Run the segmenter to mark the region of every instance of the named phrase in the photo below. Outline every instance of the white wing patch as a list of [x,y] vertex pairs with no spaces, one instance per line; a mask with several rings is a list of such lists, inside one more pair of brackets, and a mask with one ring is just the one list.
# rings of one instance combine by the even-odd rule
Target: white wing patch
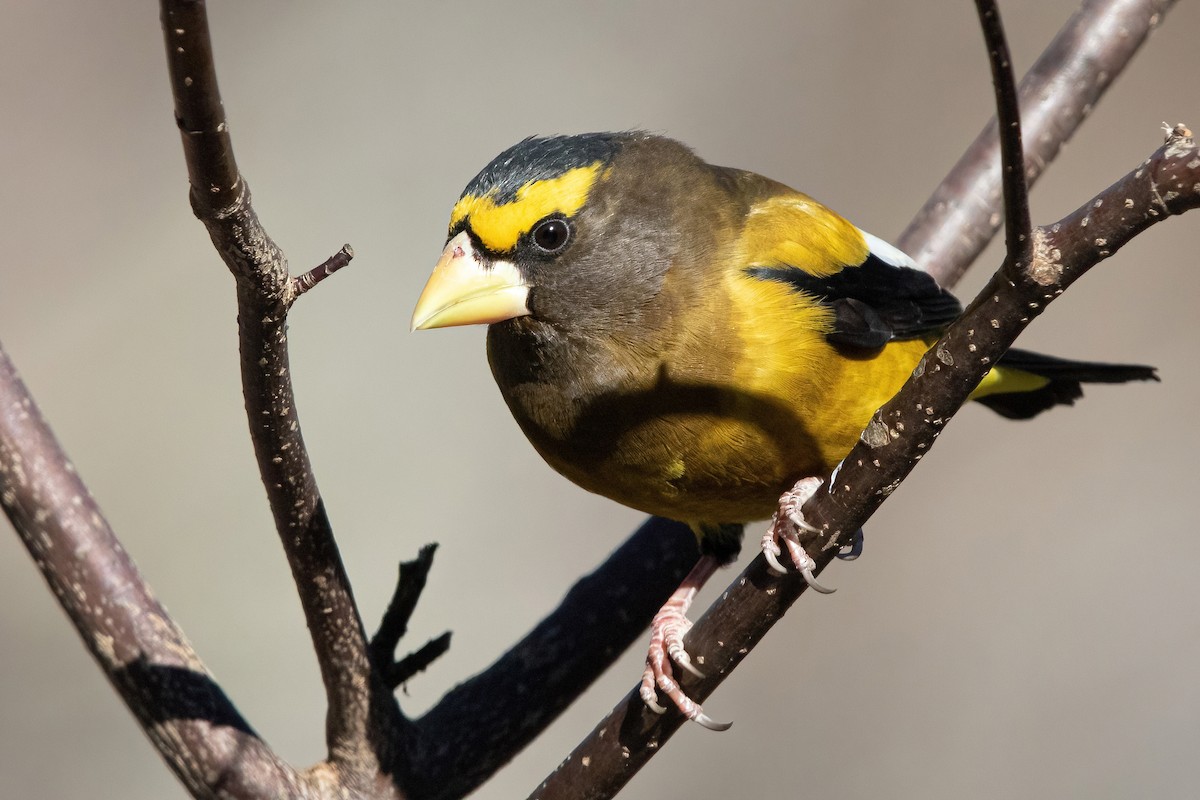
[[915,261],[901,250],[879,238],[865,231],[859,230],[867,244],[871,253],[880,259],[893,266],[919,269]]

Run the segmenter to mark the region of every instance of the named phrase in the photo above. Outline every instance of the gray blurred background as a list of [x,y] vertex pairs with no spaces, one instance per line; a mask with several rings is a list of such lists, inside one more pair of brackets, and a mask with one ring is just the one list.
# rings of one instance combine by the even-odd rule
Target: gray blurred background
[[[972,3],[962,0],[910,2],[308,3],[212,3],[213,40],[237,154],[264,223],[301,272],[351,241],[358,255],[351,267],[301,301],[292,316],[292,358],[304,428],[361,607],[372,629],[393,587],[395,565],[432,539],[442,545],[408,643],[453,629],[452,652],[409,684],[403,707],[417,715],[512,644],[639,522],[640,515],[578,490],[542,464],[511,421],[485,365],[482,328],[408,334],[409,311],[441,247],[448,213],[462,186],[497,152],[527,134],[643,127],[684,139],[711,161],[760,171],[820,198],[878,236],[895,237],[991,112],[991,87]],[[970,408],[868,527],[866,556],[823,575],[837,595],[806,597],[705,707],[736,726],[719,736],[690,725],[626,789],[627,798],[812,796],[832,798],[1193,797],[1200,772],[1200,631],[1194,578],[1200,559],[1194,520],[1197,375],[1200,213],[1153,229],[1081,282],[1032,327],[1021,345],[1072,357],[1149,362],[1161,367],[1162,384],[1093,388],[1083,403],[1020,425]],[[323,691],[253,462],[237,379],[233,283],[189,209],[155,4],[0,1],[0,337],[132,555],[248,719],[283,756],[301,766],[323,757]],[[184,796],[78,641],[14,535],[0,530],[0,793],[10,797]],[[1035,221],[1056,220],[1131,168],[1161,143],[1161,121],[1200,123],[1194,56],[1200,9],[1188,2],[1175,9],[1034,193]],[[640,643],[540,739],[475,796],[523,798],[639,677]],[[1023,72],[1075,7],[1072,0],[1004,2],[1017,68]],[[958,291],[967,298],[999,258],[994,247]]]

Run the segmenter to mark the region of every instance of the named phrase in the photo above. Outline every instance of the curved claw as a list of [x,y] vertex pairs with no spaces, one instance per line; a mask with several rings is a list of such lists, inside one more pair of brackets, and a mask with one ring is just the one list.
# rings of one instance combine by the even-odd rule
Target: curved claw
[[817,591],[824,594],[832,594],[835,590],[824,586],[816,581],[814,572],[816,564],[799,543],[789,538],[783,540],[789,552],[790,557],[808,586]]
[[696,714],[691,717],[692,720],[708,730],[719,732],[727,730],[732,726],[732,722],[721,723],[714,720],[701,710],[698,709]]
[[673,648],[667,652],[673,662],[690,673],[694,676],[701,679],[705,678],[704,673],[694,666],[688,653],[682,648],[677,649]]
[[838,558],[845,561],[851,561],[856,559],[862,554],[864,546],[864,536],[863,529],[859,528],[852,536],[850,543],[836,554]]
[[815,580],[815,576],[811,568],[806,567],[801,570],[801,574],[808,587],[823,594],[830,594],[835,593],[836,589],[823,586]]
[[653,669],[648,660],[646,671],[644,671],[639,688],[639,694],[640,698],[649,709],[656,714],[663,715],[667,709],[658,703],[655,689],[656,681]]
[[820,533],[819,529],[806,521],[802,512],[804,504],[813,496],[823,483],[822,479],[815,477],[810,477],[797,482],[794,487],[782,496],[780,508],[786,519],[790,522],[799,530],[813,534]]
[[783,575],[787,574],[787,570],[781,563],[778,558],[780,552],[777,548],[774,550],[764,547],[762,551],[764,557],[771,569],[779,575]]
[[[713,555],[704,555],[655,616],[651,625],[651,639],[638,696],[651,711],[662,714],[665,710],[658,700],[660,695],[666,699],[686,717],[711,730],[720,731],[728,729],[732,723],[719,723],[704,714],[703,709],[686,694],[675,677],[675,666],[701,679],[705,676],[692,663],[691,658],[684,647],[683,638],[692,625],[686,614],[698,590],[720,565]],[[778,545],[770,542],[773,548],[778,552]]]
[[796,510],[789,510],[787,517],[790,522],[799,530],[811,534],[819,534],[821,530],[807,522],[803,516],[799,513],[799,505]]

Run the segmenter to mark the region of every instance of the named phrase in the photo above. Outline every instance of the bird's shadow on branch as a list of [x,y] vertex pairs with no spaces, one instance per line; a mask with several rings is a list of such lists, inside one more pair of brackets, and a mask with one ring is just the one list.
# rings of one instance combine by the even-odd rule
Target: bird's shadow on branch
[[140,699],[145,705],[147,719],[156,724],[179,720],[201,720],[216,726],[231,728],[250,735],[258,736],[242,719],[231,702],[216,683],[207,675],[184,667],[151,663],[142,656],[115,670],[111,679],[116,683],[138,687]]

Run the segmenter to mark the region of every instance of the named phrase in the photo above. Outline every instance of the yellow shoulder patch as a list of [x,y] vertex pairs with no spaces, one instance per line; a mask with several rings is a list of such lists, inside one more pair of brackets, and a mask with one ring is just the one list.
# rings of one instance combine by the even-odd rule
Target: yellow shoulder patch
[[794,267],[818,277],[833,275],[845,267],[862,265],[869,253],[868,244],[857,228],[837,214],[806,195],[797,193],[771,197],[752,206],[739,241],[739,255],[744,266],[777,267]]
[[518,189],[514,201],[502,204],[495,203],[492,193],[482,196],[466,195],[457,202],[451,214],[450,229],[467,218],[471,229],[488,249],[497,253],[509,252],[523,235],[528,232],[536,222],[553,213],[560,213],[568,217],[574,215],[583,205],[601,170],[601,162],[596,162],[591,165],[572,169],[556,178],[529,182]]

